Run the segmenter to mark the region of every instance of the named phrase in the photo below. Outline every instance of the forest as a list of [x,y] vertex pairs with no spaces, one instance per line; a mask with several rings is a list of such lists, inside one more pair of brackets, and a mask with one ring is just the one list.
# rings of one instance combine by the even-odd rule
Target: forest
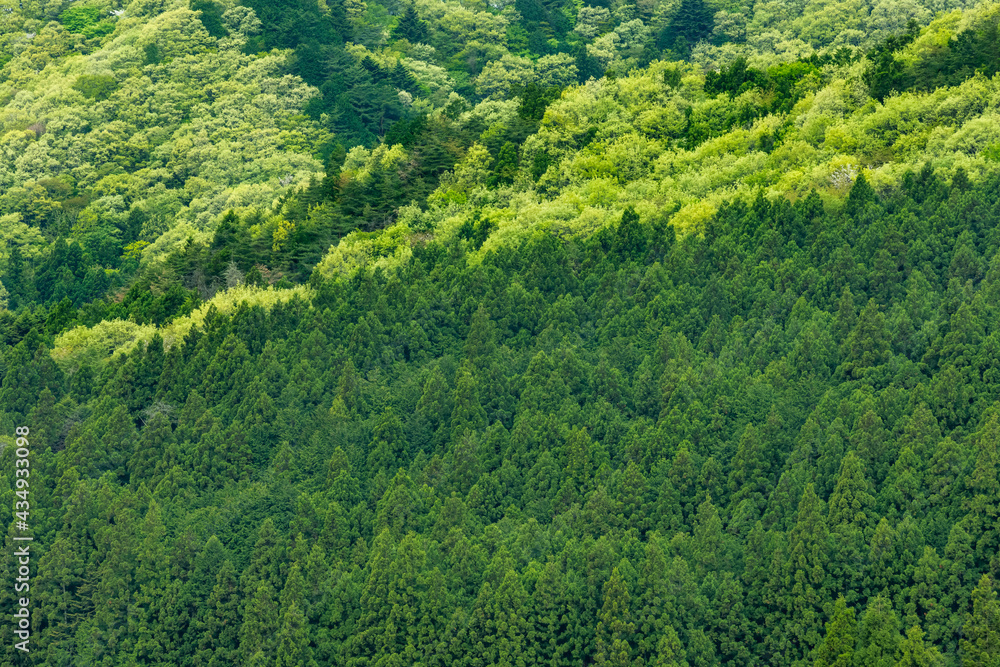
[[[0,516],[7,533],[0,552],[0,664],[63,667],[481,667],[576,666],[998,667],[1000,651],[1000,3],[945,0],[215,0],[9,0],[0,9]],[[30,535],[30,591],[18,593],[19,550]],[[19,649],[15,609],[30,609],[30,652]]]

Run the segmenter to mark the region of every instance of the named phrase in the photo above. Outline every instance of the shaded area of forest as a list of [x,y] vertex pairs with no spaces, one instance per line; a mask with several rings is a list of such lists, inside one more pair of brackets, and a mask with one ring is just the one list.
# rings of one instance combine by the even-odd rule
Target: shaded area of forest
[[[699,235],[676,237],[670,225],[643,223],[629,210],[616,226],[586,239],[562,239],[540,231],[526,244],[469,262],[476,226],[452,242],[418,244],[397,274],[359,272],[353,279],[312,277],[312,300],[216,315],[165,351],[161,339],[100,365],[63,369],[48,356],[55,326],[24,319],[4,330],[0,423],[30,425],[35,448],[31,478],[38,570],[32,599],[38,659],[50,664],[485,664],[835,664],[847,654],[853,664],[984,664],[997,630],[1000,403],[1000,350],[997,183],[946,182],[929,169],[907,175],[900,190],[882,199],[859,177],[841,212],[825,213],[817,198],[725,206]],[[7,460],[0,518],[9,523],[13,497]],[[16,567],[8,548],[2,555],[5,572]]]

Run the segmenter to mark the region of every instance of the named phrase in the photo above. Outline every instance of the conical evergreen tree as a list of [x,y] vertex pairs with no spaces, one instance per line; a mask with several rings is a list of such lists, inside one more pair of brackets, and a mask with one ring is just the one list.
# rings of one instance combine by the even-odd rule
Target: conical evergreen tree
[[367,461],[369,469],[373,472],[383,470],[392,473],[400,466],[405,464],[405,459],[407,452],[406,440],[401,421],[390,405],[383,413],[378,420],[374,430]]
[[494,353],[496,346],[497,327],[491,319],[488,310],[482,303],[473,315],[465,345],[466,358],[475,361],[481,368],[487,358]]
[[858,638],[854,655],[854,664],[858,667],[894,667],[900,656],[901,637],[899,619],[888,598],[879,595],[869,601],[858,630]]
[[489,581],[485,582],[475,603],[468,626],[468,643],[473,655],[480,656],[483,665],[512,666],[526,661],[528,623],[525,612],[526,596],[516,572],[509,568],[495,590]]
[[283,584],[284,578],[281,570],[284,559],[284,551],[281,538],[271,517],[267,517],[261,525],[251,558],[249,566],[243,571],[240,582],[244,600],[244,604],[249,605],[257,593],[261,583],[268,582],[271,586],[272,591]]
[[665,629],[658,643],[655,661],[651,664],[655,667],[687,667],[688,663],[685,659],[685,652],[678,636],[673,627],[668,625]]
[[631,620],[631,597],[619,567],[615,567],[610,578],[604,586],[604,604],[598,618],[599,622],[596,629],[596,639],[594,661],[596,665],[612,667],[625,667],[631,664],[632,647],[630,641],[636,626]]
[[854,663],[853,657],[857,631],[854,607],[848,607],[844,597],[840,596],[835,603],[831,620],[826,623],[826,636],[815,652],[814,667],[851,667]]
[[771,484],[768,479],[768,465],[758,429],[752,424],[748,424],[741,435],[736,454],[732,461],[729,479],[730,505],[734,508],[745,499],[749,499],[756,503],[759,509],[763,510],[767,498],[770,493]]
[[878,504],[881,514],[898,521],[906,512],[918,517],[925,502],[925,496],[922,465],[920,460],[908,445],[903,448],[888,474],[878,496]]
[[907,632],[906,637],[900,644],[901,656],[895,667],[941,667],[944,663],[943,658],[937,648],[926,643],[924,633],[919,626],[914,625]]
[[258,653],[272,662],[275,658],[276,637],[280,627],[280,614],[274,589],[268,581],[264,580],[259,583],[258,587],[246,608],[242,625],[239,632],[239,654],[244,664],[252,663]]
[[973,495],[967,502],[968,513],[966,520],[971,522],[969,529],[977,536],[976,553],[980,562],[984,564],[989,563],[994,566],[1000,566],[1000,478],[1000,403],[988,410],[984,418],[984,422],[973,438],[976,445],[975,466],[966,483]]
[[205,618],[199,640],[195,663],[198,667],[207,666],[217,667],[236,664],[239,645],[239,631],[242,625],[241,602],[235,569],[230,560],[223,563],[207,601]]
[[717,509],[712,503],[710,498],[699,506],[698,513],[695,519],[694,532],[693,554],[696,567],[696,575],[700,578],[709,572],[727,570],[731,567],[729,542],[728,537],[722,530],[722,522]]
[[993,667],[1000,664],[1000,604],[997,600],[997,594],[994,589],[992,580],[989,575],[984,574],[972,594],[972,611],[966,616],[960,648],[963,667]]
[[360,602],[361,614],[358,625],[358,630],[351,642],[352,664],[363,665],[373,664],[377,657],[394,653],[397,645],[397,634],[400,629],[388,623],[391,610],[392,564],[394,557],[393,538],[389,530],[385,529],[378,536],[373,544],[368,566],[369,571]]
[[275,667],[314,667],[317,663],[312,659],[309,635],[309,627],[305,616],[297,603],[293,602],[284,610],[281,623],[281,627],[276,639]]
[[891,338],[884,314],[880,312],[878,304],[872,298],[861,311],[857,323],[845,340],[842,352],[844,360],[843,371],[846,377],[858,379],[864,376],[867,371],[888,361],[892,355],[890,342]]
[[682,0],[674,15],[667,26],[661,33],[658,40],[658,46],[662,49],[671,49],[678,57],[683,58],[687,57],[694,46],[700,41],[707,38],[711,34],[714,24],[713,16],[711,11],[702,0]]
[[880,488],[882,482],[896,457],[895,442],[886,431],[881,418],[872,410],[867,410],[857,419],[854,429],[851,434],[851,443],[856,453],[865,464],[866,468],[871,474],[872,481],[876,488]]
[[160,507],[152,500],[142,527],[143,542],[137,553],[135,585],[138,590],[133,603],[133,611],[130,618],[130,634],[136,637],[133,654],[138,661],[149,661],[157,659],[168,649],[163,616],[164,597],[168,587],[168,572],[164,571],[166,529],[163,524]]
[[562,569],[558,561],[550,560],[543,566],[530,601],[529,628],[528,636],[538,663],[558,667],[571,664],[569,653],[568,635],[571,631],[570,617],[574,612],[572,602]]
[[844,458],[839,471],[835,488],[830,500],[828,521],[835,545],[834,558],[835,568],[832,576],[840,589],[845,590],[849,602],[853,602],[860,591],[863,572],[859,565],[864,562],[868,539],[872,534],[875,503],[863,464],[854,452],[850,451]]
[[392,33],[393,37],[397,39],[405,39],[414,44],[426,41],[428,33],[428,28],[426,23],[419,18],[414,6],[410,3],[400,16],[397,24]]
[[474,370],[470,364],[465,364],[459,370],[456,376],[456,387],[454,397],[454,408],[451,415],[451,430],[453,438],[461,437],[467,430],[476,431],[486,428],[486,413],[480,402],[477,382]]
[[163,457],[169,446],[174,442],[173,433],[168,416],[163,412],[157,412],[143,429],[138,439],[134,440],[134,449],[129,460],[128,469],[130,480],[136,483],[151,479],[157,463]]
[[814,484],[808,484],[799,505],[795,526],[789,535],[789,552],[788,575],[791,582],[790,619],[792,627],[790,633],[794,640],[797,655],[805,659],[822,640],[823,594],[827,587],[830,539],[823,511],[823,503],[816,494]]

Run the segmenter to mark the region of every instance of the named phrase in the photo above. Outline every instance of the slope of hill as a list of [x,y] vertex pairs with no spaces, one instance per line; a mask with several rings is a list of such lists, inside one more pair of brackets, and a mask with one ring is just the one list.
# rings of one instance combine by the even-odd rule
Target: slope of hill
[[[8,527],[0,571],[17,579],[13,537],[31,533],[31,654],[17,651],[13,623],[0,626],[3,664],[86,665],[938,665],[991,665],[997,654],[1000,560],[1000,243],[997,7],[849,2],[786,4],[467,2],[35,2],[0,13],[0,145],[0,524]],[[14,427],[30,429],[30,476],[16,472]],[[16,606],[14,585],[0,587],[0,607]]]

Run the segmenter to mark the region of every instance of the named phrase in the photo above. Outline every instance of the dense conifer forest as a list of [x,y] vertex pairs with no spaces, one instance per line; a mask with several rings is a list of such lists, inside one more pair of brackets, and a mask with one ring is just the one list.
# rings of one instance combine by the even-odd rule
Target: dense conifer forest
[[[0,14],[0,518],[7,534],[0,555],[0,664],[63,667],[369,667],[620,666],[998,667],[1000,652],[1000,5],[949,0],[519,0],[9,0]],[[30,591],[14,589],[24,563],[19,537],[30,536]],[[14,610],[30,613],[28,652]]]

